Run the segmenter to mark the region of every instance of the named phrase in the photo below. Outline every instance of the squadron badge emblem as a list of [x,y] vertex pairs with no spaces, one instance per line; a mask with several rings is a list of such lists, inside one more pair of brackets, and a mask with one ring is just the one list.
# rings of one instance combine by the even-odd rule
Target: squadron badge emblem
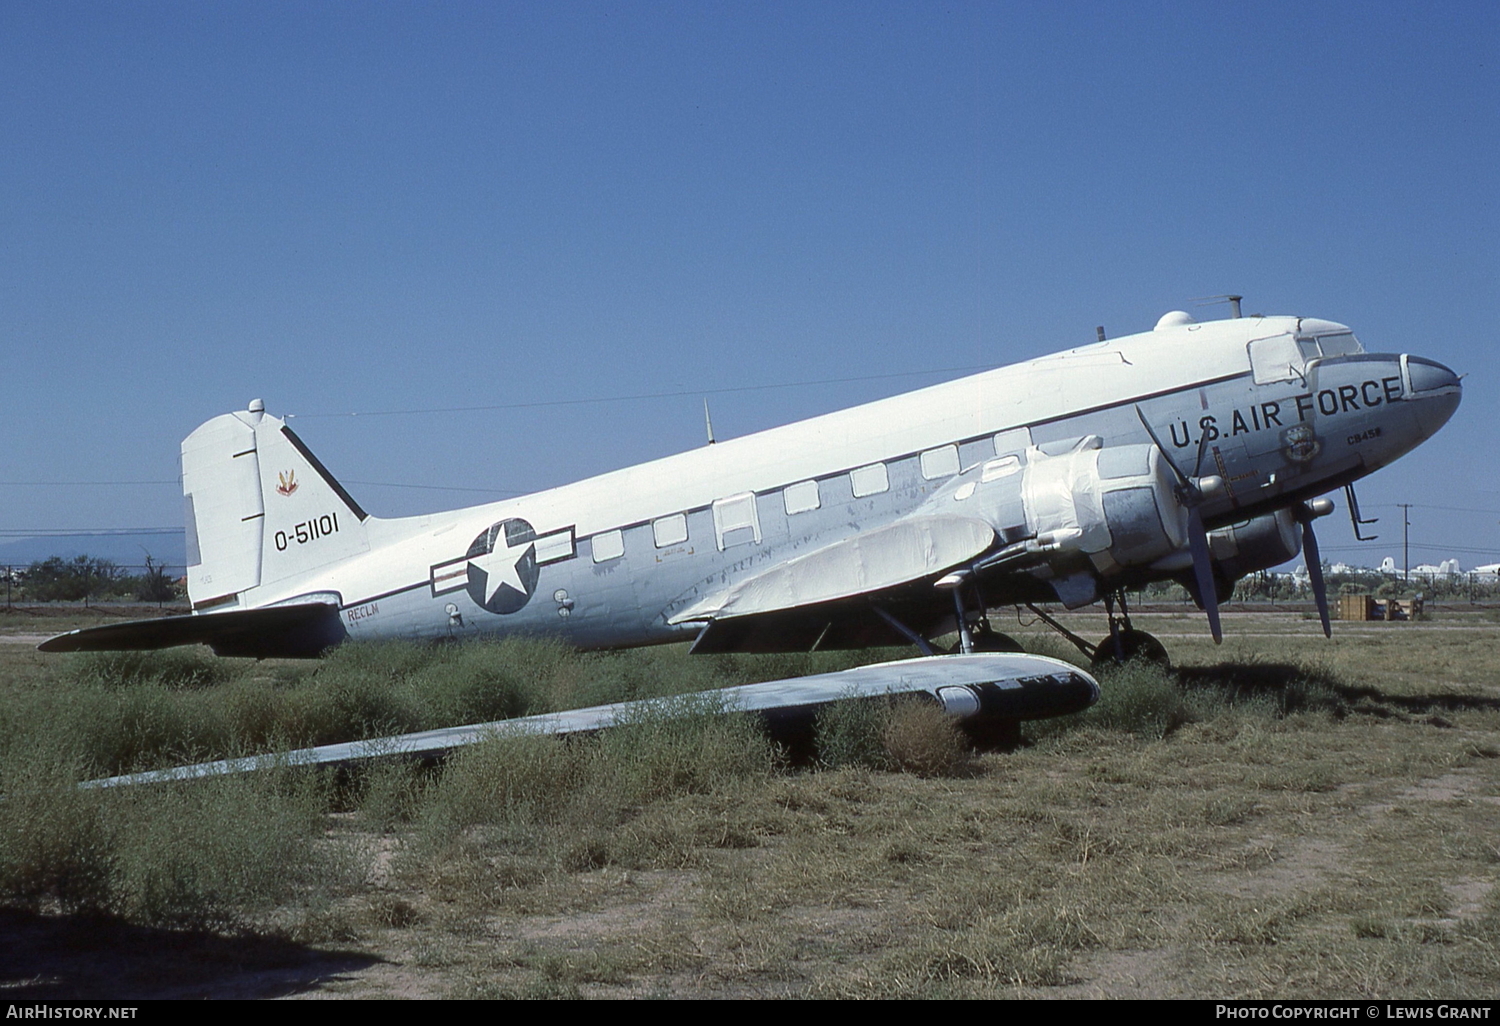
[[1302,463],[1311,461],[1321,450],[1321,443],[1317,438],[1311,427],[1304,425],[1297,425],[1282,431],[1283,453],[1290,461]]

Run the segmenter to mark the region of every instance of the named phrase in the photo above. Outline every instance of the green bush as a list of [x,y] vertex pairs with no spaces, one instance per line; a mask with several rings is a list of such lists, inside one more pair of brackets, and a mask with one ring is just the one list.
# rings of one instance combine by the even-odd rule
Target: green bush
[[29,903],[49,901],[67,911],[112,914],[149,925],[219,929],[242,928],[294,896],[346,885],[348,870],[321,841],[327,797],[321,778],[311,774],[268,773],[195,782],[190,785],[106,790],[77,788],[71,768],[55,766],[49,770],[5,773],[5,800],[0,803],[0,894]]
[[422,792],[416,816],[415,840],[402,864],[406,873],[427,874],[444,865],[444,885],[457,894],[484,896],[535,881],[549,873],[574,871],[615,864],[636,868],[675,863],[700,838],[702,824],[693,816],[641,818],[646,811],[698,795],[731,793],[740,785],[768,777],[775,765],[775,753],[753,716],[719,714],[717,703],[690,697],[688,709],[673,704],[598,735],[565,741],[549,737],[501,738],[454,754],[438,779]]
[[826,768],[862,767],[879,770],[891,770],[897,767],[885,748],[884,733],[887,721],[887,709],[882,703],[863,700],[851,699],[827,705],[818,711],[815,722],[816,751],[819,764]]
[[1099,672],[1100,698],[1092,707],[1073,715],[1031,722],[1026,728],[1032,738],[1065,733],[1081,726],[1136,734],[1159,739],[1193,718],[1193,708],[1174,673],[1153,663],[1137,661],[1118,667],[1106,667]]
[[3,776],[4,800],[0,802],[0,894],[30,902],[50,897],[66,910],[103,909],[110,903],[114,856],[110,829],[101,812],[102,795],[75,787],[76,771],[65,763],[29,764],[16,759]]
[[216,686],[230,679],[238,669],[232,662],[218,659],[198,649],[176,648],[159,651],[86,653],[76,656],[69,664],[73,681],[84,687],[124,688],[152,684],[175,690],[195,689]]
[[606,774],[611,780],[611,790],[627,803],[638,804],[671,794],[712,792],[722,784],[744,776],[769,774],[774,765],[774,752],[754,715],[726,713],[722,702],[710,696],[682,696],[667,701],[600,735],[597,748]]
[[190,786],[125,788],[106,797],[105,815],[110,825],[114,849],[109,910],[137,922],[182,927],[226,929],[240,927],[307,888],[340,882],[341,868],[331,852],[320,846],[328,797],[321,777],[311,773],[271,772],[193,782]]
[[888,712],[882,733],[883,747],[891,762],[904,771],[924,776],[955,776],[965,771],[972,761],[969,743],[954,719],[935,703],[914,701],[896,703]]

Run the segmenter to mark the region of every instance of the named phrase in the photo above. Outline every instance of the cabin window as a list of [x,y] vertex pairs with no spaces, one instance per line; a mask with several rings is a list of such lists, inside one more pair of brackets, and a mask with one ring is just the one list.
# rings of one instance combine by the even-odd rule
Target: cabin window
[[920,468],[923,478],[929,480],[949,477],[959,472],[960,466],[958,450],[956,445],[950,445],[922,452],[920,456]]
[[599,563],[621,557],[624,553],[623,533],[619,530],[614,530],[595,535],[592,541],[592,551],[594,563]]
[[1028,428],[1020,427],[997,433],[994,437],[995,456],[1003,456],[1026,451],[1031,446],[1031,436]]
[[688,536],[687,522],[685,514],[676,514],[657,519],[653,523],[653,533],[656,547],[661,548],[681,543],[687,540]]
[[853,496],[857,498],[884,492],[889,489],[889,480],[886,466],[882,462],[855,469],[850,473]]
[[723,550],[737,545],[761,541],[761,532],[754,492],[747,492],[717,500],[712,505],[712,512],[718,549]]
[[790,515],[814,510],[820,508],[820,496],[818,483],[814,480],[808,480],[787,486],[783,494],[786,512]]

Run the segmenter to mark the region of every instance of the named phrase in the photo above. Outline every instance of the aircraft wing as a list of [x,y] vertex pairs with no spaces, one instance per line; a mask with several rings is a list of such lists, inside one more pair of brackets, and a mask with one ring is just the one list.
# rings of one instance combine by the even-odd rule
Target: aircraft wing
[[692,695],[633,701],[492,722],[211,762],[89,781],[81,787],[106,787],[188,780],[286,766],[345,764],[395,756],[433,758],[470,744],[509,737],[590,733],[650,716],[686,715],[703,712],[703,706],[683,699],[712,699],[723,712],[754,712],[764,717],[773,733],[790,725],[808,724],[819,708],[843,700],[910,696],[939,703],[951,715],[964,724],[1044,718],[1080,711],[1098,699],[1099,686],[1091,676],[1064,661],[1027,654],[978,654],[930,657],[864,666],[844,671],[732,687]]
[[220,656],[281,657],[314,656],[346,637],[336,604],[321,602],[306,602],[286,605],[124,622],[74,630],[46,640],[37,647],[46,652],[148,650],[198,643],[207,644]]
[[929,515],[906,518],[783,562],[704,599],[670,617],[671,623],[738,618],[794,610],[885,590],[938,574],[973,559],[991,547],[997,538],[993,526],[979,518],[949,515]]

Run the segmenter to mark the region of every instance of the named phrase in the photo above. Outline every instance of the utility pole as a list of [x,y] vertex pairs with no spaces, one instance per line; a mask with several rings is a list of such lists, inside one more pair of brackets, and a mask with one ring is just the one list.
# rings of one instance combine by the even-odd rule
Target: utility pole
[[1403,583],[1409,583],[1409,510],[1412,504],[1397,504],[1403,511]]

